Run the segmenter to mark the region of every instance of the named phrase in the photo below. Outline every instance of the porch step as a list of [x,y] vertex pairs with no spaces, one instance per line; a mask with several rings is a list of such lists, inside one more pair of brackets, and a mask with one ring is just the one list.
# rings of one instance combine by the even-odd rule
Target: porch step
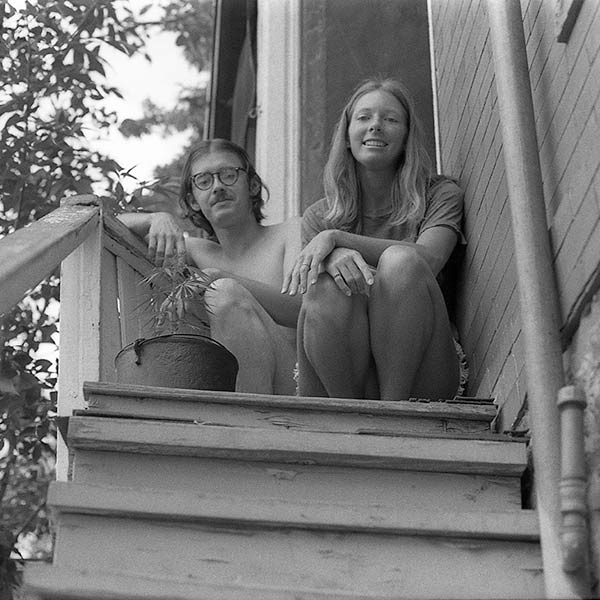
[[426,536],[465,537],[476,539],[510,540],[536,542],[540,539],[535,511],[524,510],[489,512],[444,511],[443,507],[436,511],[429,511],[416,508],[390,507],[374,504],[361,505],[344,502],[297,502],[271,498],[251,499],[229,495],[222,496],[201,492],[161,491],[147,489],[92,485],[69,482],[51,482],[47,500],[57,514],[97,515],[131,519],[142,519],[259,528],[289,528],[320,531],[349,531],[361,533]]
[[432,509],[439,508],[441,498],[446,509],[493,510],[517,509],[521,507],[521,476],[527,465],[525,443],[501,441],[498,436],[485,440],[459,439],[435,436],[396,437],[282,430],[266,430],[199,425],[191,423],[83,416],[71,417],[69,429],[69,445],[75,453],[74,480],[83,483],[149,488],[163,490],[199,491],[221,495],[233,494],[251,499],[273,498],[337,502],[340,498],[357,503],[378,503],[388,506],[411,506]]
[[352,594],[397,597],[538,597],[541,593],[541,563],[535,514],[529,511],[482,513],[432,511],[343,503],[252,501],[240,497],[95,486],[70,483],[53,485],[48,499],[59,517],[55,566],[83,569],[91,565],[100,570],[216,585],[226,581],[242,586],[348,592]]
[[92,567],[84,569],[71,569],[45,565],[33,565],[26,568],[24,590],[27,600],[276,600],[399,600],[403,597],[397,594],[384,596],[367,593],[340,592],[309,590],[297,588],[292,590],[279,587],[240,586],[202,582],[190,582],[177,579],[161,579],[150,576],[133,576],[120,573],[98,570]]
[[196,422],[201,424],[276,429],[374,434],[461,433],[490,432],[496,415],[496,408],[491,400],[456,399],[449,401],[409,401],[387,402],[382,401],[282,396],[177,389],[107,383],[85,382],[84,394],[89,407],[89,414]]
[[75,416],[70,419],[68,437],[70,448],[77,450],[86,449],[183,456],[206,457],[247,461],[273,461],[294,464],[328,465],[435,472],[520,476],[526,465],[525,444],[521,441],[508,440],[502,436],[489,436],[485,439],[460,439],[438,435],[420,435],[397,437],[332,433],[285,431],[276,430],[266,433],[251,428],[214,426],[193,423],[85,416]]

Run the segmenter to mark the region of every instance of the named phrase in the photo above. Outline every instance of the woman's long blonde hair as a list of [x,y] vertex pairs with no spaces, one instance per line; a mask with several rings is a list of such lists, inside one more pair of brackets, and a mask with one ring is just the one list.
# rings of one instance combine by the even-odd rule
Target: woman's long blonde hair
[[329,155],[324,171],[324,186],[328,207],[325,217],[333,228],[361,233],[361,189],[356,163],[349,147],[348,138],[348,127],[356,104],[359,98],[372,91],[382,90],[391,94],[400,102],[406,113],[408,130],[404,151],[400,157],[391,192],[391,204],[390,225],[407,224],[410,232],[414,234],[425,213],[427,188],[432,174],[431,162],[422,140],[421,127],[408,92],[400,82],[391,78],[374,78],[365,81],[357,87],[345,106],[335,130]]

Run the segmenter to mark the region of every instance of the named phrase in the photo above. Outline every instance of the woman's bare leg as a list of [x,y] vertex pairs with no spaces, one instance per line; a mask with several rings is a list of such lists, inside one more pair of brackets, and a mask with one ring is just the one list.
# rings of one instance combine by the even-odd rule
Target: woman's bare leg
[[[369,329],[367,317],[367,298],[363,295],[344,296],[328,274],[321,274],[316,284],[312,285],[304,296],[300,317],[302,328],[298,334],[303,347],[303,354],[312,367],[312,371],[330,397],[349,398],[363,398],[371,359],[369,343]],[[303,387],[301,374],[300,394],[304,395],[311,391],[310,386]]]
[[396,400],[418,397],[435,399],[454,397],[458,386],[459,376],[458,362],[446,308],[441,291],[429,267],[414,249],[393,245],[381,255],[369,302],[371,346],[377,368],[381,399]]
[[328,393],[305,353],[304,344],[304,330],[305,312],[301,309],[298,321],[297,338],[298,381],[298,391],[300,396],[319,397],[327,397]]
[[238,358],[239,368],[236,386],[236,391],[256,393],[293,395],[295,391],[295,383],[293,379],[293,369],[296,361],[295,342],[294,335],[285,335],[294,331],[277,325],[249,291],[233,279],[219,279],[214,282],[204,296],[209,309],[211,336],[230,350]]

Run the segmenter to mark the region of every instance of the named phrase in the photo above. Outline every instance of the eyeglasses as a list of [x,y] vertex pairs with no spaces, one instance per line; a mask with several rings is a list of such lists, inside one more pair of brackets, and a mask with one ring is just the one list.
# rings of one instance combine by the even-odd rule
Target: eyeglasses
[[246,172],[246,169],[239,167],[226,167],[214,172],[203,172],[192,175],[191,179],[193,184],[200,190],[208,190],[213,184],[215,175],[219,180],[223,185],[230,186],[234,185],[238,181],[240,171]]

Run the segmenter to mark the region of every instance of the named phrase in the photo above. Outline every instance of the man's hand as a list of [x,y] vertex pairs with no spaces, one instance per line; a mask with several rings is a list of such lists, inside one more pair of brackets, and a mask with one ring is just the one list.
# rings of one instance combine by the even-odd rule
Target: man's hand
[[325,271],[331,276],[338,287],[345,295],[364,294],[368,296],[370,291],[370,287],[374,282],[373,272],[362,256],[358,251],[351,249],[338,247],[333,250],[325,261]]
[[174,217],[170,213],[164,212],[159,212],[151,214],[151,223],[146,237],[148,248],[149,259],[155,264],[159,266],[163,266],[167,263],[169,259],[175,256],[186,256],[186,250],[185,241],[182,229]]

